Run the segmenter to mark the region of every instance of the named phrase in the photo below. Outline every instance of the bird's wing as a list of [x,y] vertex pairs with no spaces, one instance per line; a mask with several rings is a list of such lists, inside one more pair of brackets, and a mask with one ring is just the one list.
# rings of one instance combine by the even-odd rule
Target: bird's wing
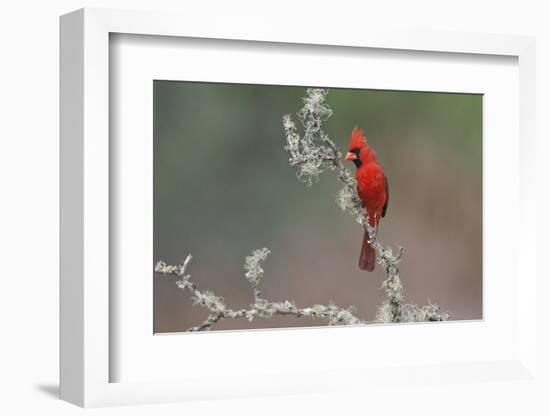
[[383,207],[382,210],[381,216],[383,217],[385,216],[388,205],[389,199],[389,187],[387,177],[384,175],[386,199]]

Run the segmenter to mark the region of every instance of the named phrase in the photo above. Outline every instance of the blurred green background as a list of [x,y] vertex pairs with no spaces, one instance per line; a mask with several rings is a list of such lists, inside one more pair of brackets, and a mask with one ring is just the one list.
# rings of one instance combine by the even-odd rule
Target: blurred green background
[[[254,248],[267,247],[273,252],[265,264],[266,273],[261,285],[262,295],[273,301],[289,299],[300,305],[334,302],[343,307],[354,306],[361,318],[372,319],[385,294],[379,289],[385,274],[378,268],[371,274],[357,268],[362,232],[352,217],[340,211],[334,200],[340,185],[334,173],[326,171],[311,188],[299,181],[284,149],[283,113],[296,113],[301,107],[306,87],[154,81],[154,261],[163,260],[171,264],[180,263],[190,252],[194,257],[189,270],[199,286],[222,296],[230,307],[244,307],[253,301],[252,291],[243,276],[244,257]],[[482,95],[343,89],[330,89],[327,101],[334,114],[325,124],[325,130],[344,152],[347,148],[350,133],[355,124],[363,127],[370,144],[375,150],[389,180],[390,199],[387,215],[380,223],[379,238],[385,244],[400,245],[406,249],[400,269],[407,302],[424,304],[429,300],[440,304],[456,320],[482,318]],[[178,289],[174,279],[154,275],[154,332],[183,331],[205,319],[208,313],[200,306],[193,306],[189,293]],[[267,320],[223,321],[215,329],[238,329],[325,325],[308,318],[277,317]]]

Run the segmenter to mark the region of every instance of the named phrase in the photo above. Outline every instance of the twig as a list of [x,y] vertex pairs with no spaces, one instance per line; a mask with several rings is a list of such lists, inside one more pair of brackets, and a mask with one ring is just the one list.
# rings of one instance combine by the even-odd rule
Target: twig
[[206,320],[199,325],[187,329],[191,332],[209,330],[222,319],[239,319],[243,318],[251,321],[256,318],[262,318],[266,319],[276,315],[302,317],[309,317],[327,321],[329,325],[351,325],[364,324],[368,322],[355,317],[352,308],[345,309],[331,303],[327,305],[315,305],[299,308],[293,302],[286,300],[282,302],[272,302],[260,297],[258,285],[264,273],[261,266],[269,254],[269,250],[265,249],[255,250],[245,260],[246,279],[251,283],[254,293],[254,303],[243,309],[229,309],[222,298],[209,291],[199,290],[189,274],[185,273],[192,257],[189,255],[182,266],[167,265],[164,261],[159,261],[155,268],[155,272],[178,277],[177,285],[182,289],[191,291],[194,303],[206,308],[210,313]]

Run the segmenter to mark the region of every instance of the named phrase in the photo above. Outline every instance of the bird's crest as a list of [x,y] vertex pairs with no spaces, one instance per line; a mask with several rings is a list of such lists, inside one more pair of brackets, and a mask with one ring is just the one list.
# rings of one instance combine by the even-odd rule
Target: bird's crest
[[366,144],[366,138],[364,133],[364,129],[357,126],[355,126],[352,131],[351,136],[350,142],[349,149],[359,149],[363,148]]

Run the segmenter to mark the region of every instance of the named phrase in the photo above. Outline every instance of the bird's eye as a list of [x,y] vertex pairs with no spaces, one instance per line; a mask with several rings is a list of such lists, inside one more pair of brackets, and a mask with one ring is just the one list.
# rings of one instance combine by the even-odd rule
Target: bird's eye
[[354,149],[352,149],[351,152],[355,154],[357,156],[359,156],[360,150],[361,149],[356,148]]

